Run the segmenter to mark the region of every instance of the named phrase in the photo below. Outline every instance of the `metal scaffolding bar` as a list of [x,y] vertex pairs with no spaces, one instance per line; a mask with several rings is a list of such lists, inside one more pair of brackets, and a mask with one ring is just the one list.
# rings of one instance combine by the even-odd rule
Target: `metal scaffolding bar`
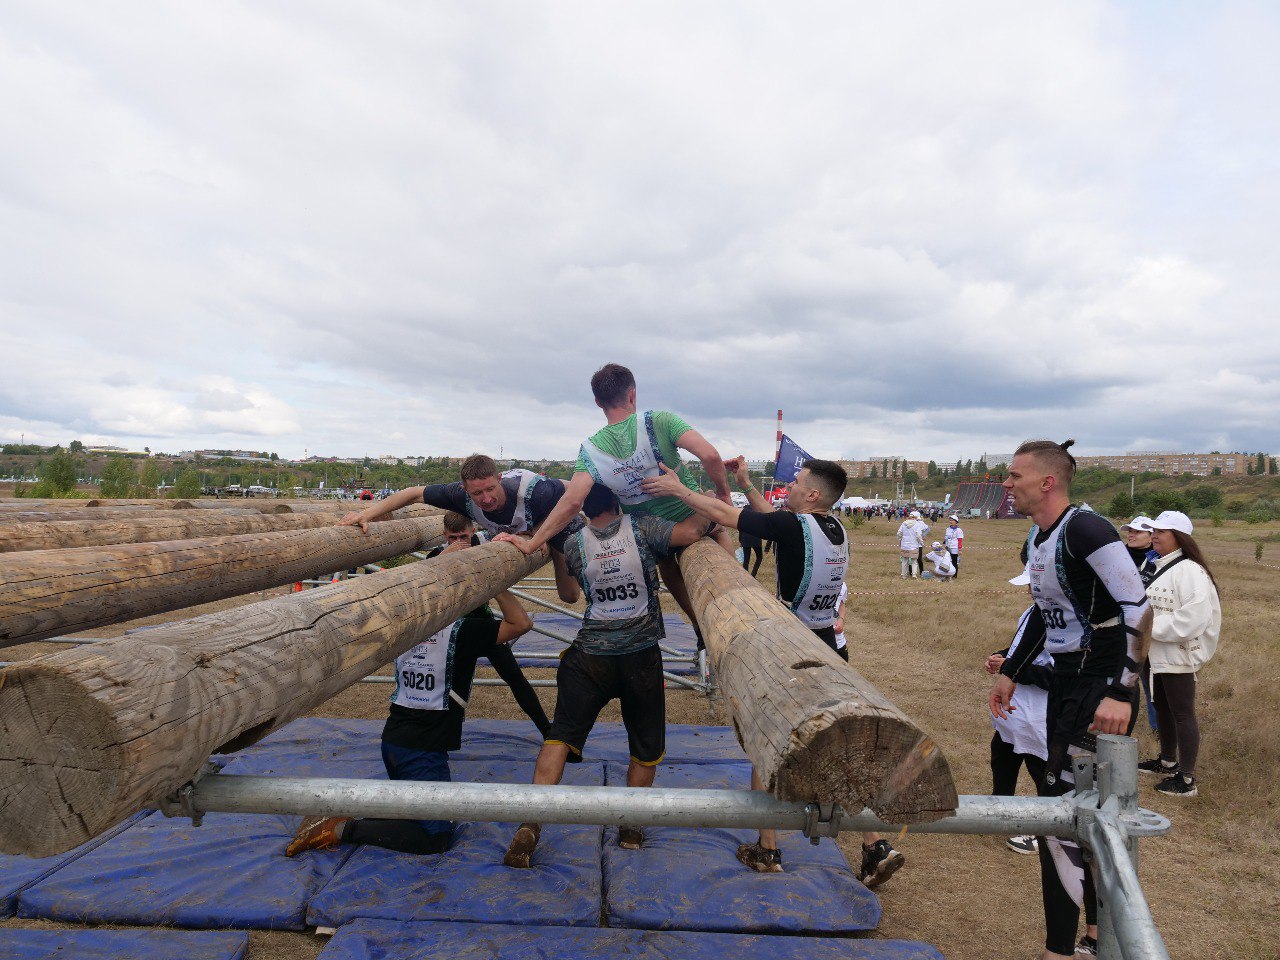
[[[771,828],[831,835],[839,831],[896,830],[899,826],[883,822],[870,812],[824,816],[811,805],[781,801],[762,791],[605,787],[549,786],[526,784],[464,783],[247,776],[210,773],[188,787],[189,809],[197,814],[219,812],[270,814],[305,814],[406,819],[446,819],[467,821],[564,823],[614,825],[636,823],[654,826],[720,828]],[[910,828],[915,832],[932,833],[1012,835],[1022,833],[1071,837],[1075,829],[1075,807],[1069,798],[961,796],[955,816]]]

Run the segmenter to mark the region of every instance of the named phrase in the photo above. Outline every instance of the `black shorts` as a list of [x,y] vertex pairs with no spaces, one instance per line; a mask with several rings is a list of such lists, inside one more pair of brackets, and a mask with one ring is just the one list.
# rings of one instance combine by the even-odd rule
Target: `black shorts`
[[[1096,753],[1096,735],[1089,731],[1098,707],[1111,688],[1111,678],[1077,674],[1065,674],[1055,671],[1050,680],[1046,720],[1048,754],[1046,763],[1044,795],[1060,795],[1074,788],[1071,783],[1062,781],[1062,772],[1070,770],[1072,747]],[[1130,734],[1136,713],[1131,698]]]
[[614,697],[619,700],[631,758],[639,764],[653,766],[660,762],[665,753],[665,695],[660,647],[656,644],[634,653],[607,656],[585,653],[575,643],[561,658],[557,673],[557,701],[551,727],[546,736],[547,743],[562,743],[580,755],[600,711]]

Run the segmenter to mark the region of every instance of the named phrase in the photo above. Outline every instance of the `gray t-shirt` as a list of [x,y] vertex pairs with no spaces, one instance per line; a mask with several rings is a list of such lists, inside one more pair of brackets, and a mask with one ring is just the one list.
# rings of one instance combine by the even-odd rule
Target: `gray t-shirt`
[[[612,656],[635,652],[654,645],[666,636],[659,601],[658,560],[666,557],[670,550],[670,537],[676,523],[652,515],[634,513],[630,515],[649,594],[648,612],[644,616],[620,620],[585,620],[574,642],[587,654]],[[617,535],[622,519],[619,519],[597,533],[589,524],[565,540],[564,553],[568,570],[589,592],[591,585],[582,582],[584,565],[580,538],[597,537],[604,539]]]

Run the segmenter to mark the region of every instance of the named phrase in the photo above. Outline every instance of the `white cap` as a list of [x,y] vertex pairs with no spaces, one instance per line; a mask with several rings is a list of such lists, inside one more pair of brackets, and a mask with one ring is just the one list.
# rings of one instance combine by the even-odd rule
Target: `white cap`
[[1022,573],[1008,581],[1011,585],[1029,585],[1031,580],[1029,569],[1025,567]]
[[935,548],[941,548],[942,545],[941,542],[936,541],[932,543],[932,547]]
[[1189,535],[1193,533],[1193,524],[1186,514],[1179,511],[1168,510],[1161,513],[1153,520],[1148,521],[1150,528],[1154,530],[1174,530]]
[[955,514],[951,514],[948,519],[958,521],[959,517]]
[[1120,530],[1130,529],[1148,533],[1152,528],[1150,519],[1144,515],[1138,515],[1128,523],[1121,526]]
[[909,515],[911,518],[915,518],[917,519],[921,518],[921,513],[917,510],[912,510]]

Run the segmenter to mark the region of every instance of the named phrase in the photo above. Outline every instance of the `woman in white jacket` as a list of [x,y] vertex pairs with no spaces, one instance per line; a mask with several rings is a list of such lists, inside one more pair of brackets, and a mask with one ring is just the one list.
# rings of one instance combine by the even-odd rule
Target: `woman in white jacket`
[[1221,606],[1216,583],[1194,538],[1191,520],[1179,511],[1166,511],[1150,522],[1153,548],[1159,556],[1146,591],[1155,615],[1149,659],[1159,731],[1160,755],[1139,765],[1141,772],[1165,776],[1155,789],[1170,796],[1194,797],[1198,794],[1195,771],[1201,737],[1195,712],[1196,673],[1215,653],[1221,629]]

